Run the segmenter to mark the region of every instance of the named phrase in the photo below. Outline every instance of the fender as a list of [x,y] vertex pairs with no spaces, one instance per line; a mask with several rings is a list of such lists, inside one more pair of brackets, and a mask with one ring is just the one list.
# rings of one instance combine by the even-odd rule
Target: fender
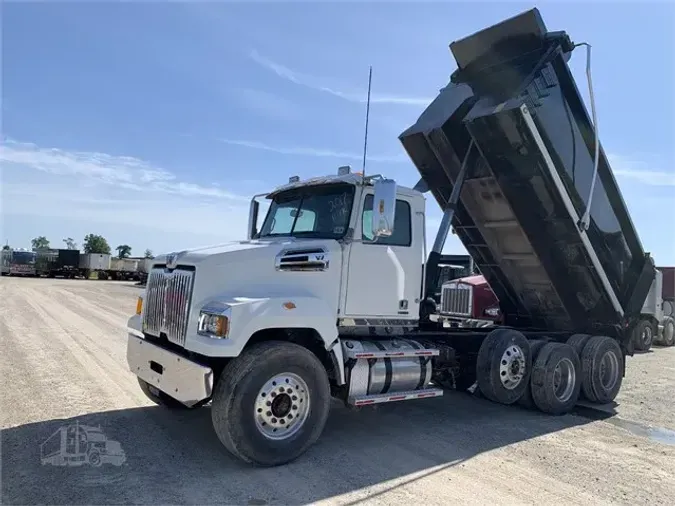
[[[323,300],[309,296],[292,296],[257,298],[227,296],[221,295],[204,301],[201,307],[214,303],[226,304],[231,310],[231,319],[228,339],[213,339],[190,332],[188,337],[190,350],[207,356],[230,357],[238,356],[255,333],[261,330],[277,328],[310,328],[316,331],[323,342],[324,348],[333,355],[335,364],[338,368],[338,384],[344,384],[344,365],[342,348],[339,344],[335,313],[328,308]],[[190,319],[197,320],[199,310]]]
[[[316,331],[323,342],[324,347],[332,356],[338,375],[337,381],[339,385],[345,384],[344,358],[342,348],[339,344],[336,316],[326,305],[324,301],[316,297],[296,296],[257,298],[221,295],[205,300],[195,308],[190,316],[189,329],[186,338],[185,348],[190,351],[211,357],[238,357],[251,337],[260,330],[279,328],[310,328]],[[216,339],[197,334],[196,329],[199,316],[199,309],[214,303],[229,305],[231,314],[230,329],[227,339]],[[132,334],[141,336],[141,315],[135,315],[128,319],[127,330]]]

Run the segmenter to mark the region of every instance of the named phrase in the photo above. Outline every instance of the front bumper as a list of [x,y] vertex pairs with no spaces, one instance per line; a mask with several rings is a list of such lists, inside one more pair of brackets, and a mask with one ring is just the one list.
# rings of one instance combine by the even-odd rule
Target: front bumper
[[187,406],[192,406],[212,395],[213,385],[213,370],[206,366],[199,364],[156,345],[136,335],[128,333],[127,360],[129,369],[141,379]]

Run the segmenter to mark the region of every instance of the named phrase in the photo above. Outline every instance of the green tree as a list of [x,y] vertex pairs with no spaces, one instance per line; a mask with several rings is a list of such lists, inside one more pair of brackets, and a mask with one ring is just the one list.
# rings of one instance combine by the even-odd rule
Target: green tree
[[144,258],[153,259],[154,257],[152,250],[148,249],[146,249],[144,253]]
[[118,258],[123,259],[123,258],[127,258],[130,256],[132,248],[128,245],[124,244],[123,245],[119,245],[116,249],[118,253]]
[[84,239],[83,248],[85,253],[109,254],[111,253],[111,249],[107,241],[103,236],[95,234],[87,234]]
[[5,244],[4,246],[3,244],[2,250],[11,250],[11,246],[10,248],[9,244]]
[[39,236],[31,240],[31,243],[33,251],[45,250],[50,248],[50,243],[48,239],[44,236]]
[[67,249],[72,250],[77,249],[77,245],[75,241],[72,238],[68,237],[68,238],[63,239],[63,241],[66,245]]

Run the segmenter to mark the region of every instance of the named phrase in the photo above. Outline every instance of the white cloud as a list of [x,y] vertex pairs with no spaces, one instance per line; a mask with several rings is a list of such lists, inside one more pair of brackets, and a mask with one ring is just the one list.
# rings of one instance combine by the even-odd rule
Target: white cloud
[[203,186],[184,181],[179,181],[174,174],[167,170],[134,157],[126,156],[118,156],[95,152],[66,151],[56,148],[43,148],[31,143],[24,143],[8,139],[0,148],[0,160],[6,168],[19,167],[28,167],[32,169],[56,175],[81,177],[88,180],[112,185],[146,193],[165,193],[194,196],[201,196],[239,200],[247,200],[243,197],[214,186]]
[[613,172],[619,179],[628,179],[645,185],[656,186],[675,186],[675,170],[669,171],[660,170],[650,166],[646,162],[638,161],[619,155],[609,154],[608,157]]
[[[348,91],[340,90],[325,84],[325,80],[295,71],[279,63],[271,61],[254,50],[250,52],[250,57],[259,65],[273,72],[282,78],[296,84],[332,95],[351,102],[364,103],[367,101],[367,90],[359,91],[352,90]],[[404,105],[427,106],[434,98],[426,97],[402,96],[373,93],[371,96],[371,103],[380,103]]]
[[[342,152],[326,149],[306,147],[296,147],[272,146],[261,142],[253,141],[230,139],[220,139],[221,142],[242,147],[273,152],[281,154],[333,158],[361,161],[363,155],[358,153]],[[408,160],[403,154],[397,155],[374,155],[368,154],[367,158],[369,161],[382,162],[400,162]]]
[[4,240],[26,247],[32,237],[46,234],[55,245],[63,237],[72,236],[81,239],[87,232],[99,233],[107,237],[112,246],[122,242],[132,244],[135,255],[147,248],[159,251],[245,238],[249,198],[215,185],[207,186],[184,180],[170,171],[134,157],[46,148],[9,140],[0,149],[0,166],[2,170],[2,201]]

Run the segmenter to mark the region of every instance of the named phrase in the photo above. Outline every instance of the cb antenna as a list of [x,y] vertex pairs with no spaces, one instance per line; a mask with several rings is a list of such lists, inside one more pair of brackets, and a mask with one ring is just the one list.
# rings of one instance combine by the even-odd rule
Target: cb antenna
[[368,134],[369,114],[371,95],[372,73],[372,66],[370,66],[369,69],[368,87],[366,109],[365,125],[364,144],[363,154],[362,171],[362,177],[365,182],[366,171],[365,173],[366,166],[367,148]]

